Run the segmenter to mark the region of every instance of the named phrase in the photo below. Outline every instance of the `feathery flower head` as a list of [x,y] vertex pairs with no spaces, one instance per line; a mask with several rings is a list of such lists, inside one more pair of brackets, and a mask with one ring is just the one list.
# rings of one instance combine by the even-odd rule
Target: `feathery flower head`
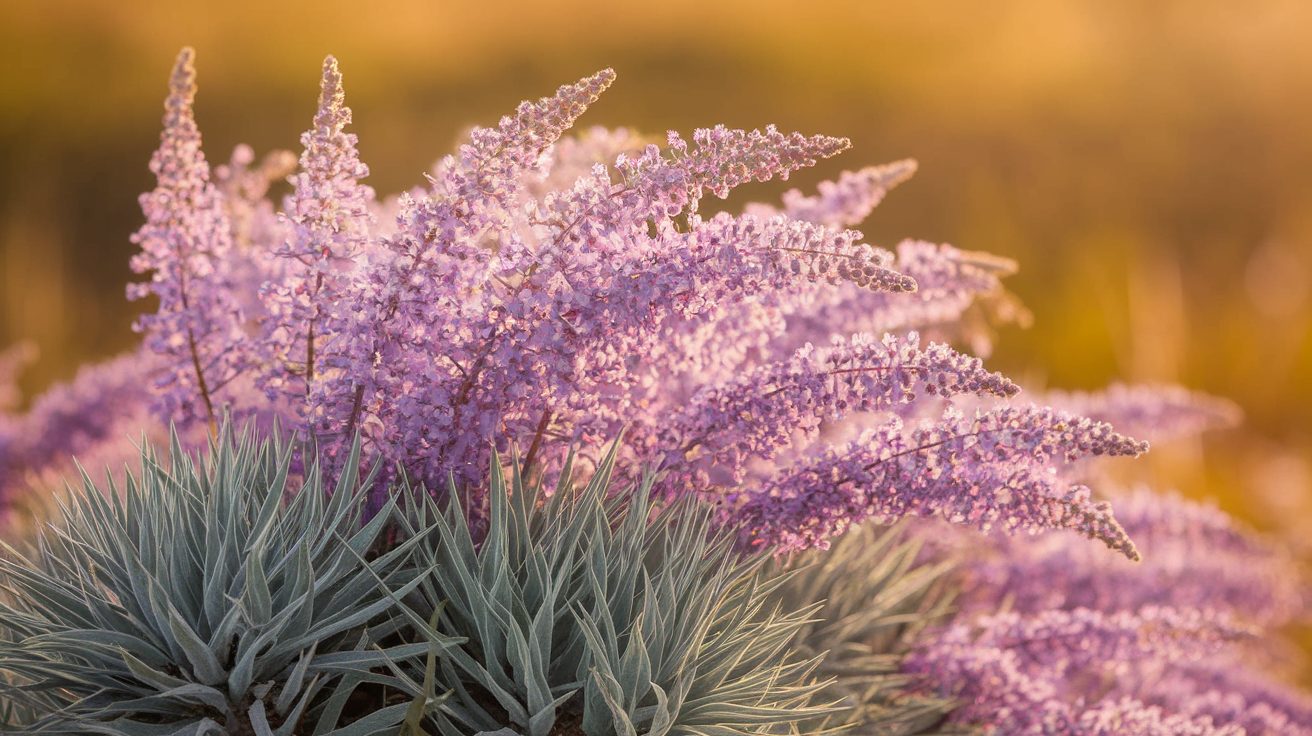
[[963,564],[964,608],[971,611],[995,610],[1004,605],[1019,612],[1080,608],[1109,611],[1131,610],[1147,605],[1173,605],[1220,612],[1244,621],[1270,626],[1288,623],[1303,607],[1302,576],[1288,553],[1211,505],[1185,499],[1176,493],[1157,493],[1141,488],[1113,495],[1117,519],[1141,552],[1144,561],[1136,565],[1066,534],[1054,534],[1035,539],[993,537],[984,552],[979,554],[979,539],[969,540],[976,552]]
[[[1131,715],[1150,706],[1128,701],[1104,704],[1082,698],[1076,684],[1087,678],[1111,682],[1149,663],[1175,663],[1202,660],[1249,633],[1222,617],[1185,609],[1149,607],[1136,611],[1109,613],[1083,609],[1044,612],[1036,615],[1000,613],[949,626],[929,637],[905,664],[905,671],[922,676],[939,694],[957,697],[962,704],[952,715],[953,721],[984,726],[994,732],[1010,734],[1105,734],[1109,725],[1143,719],[1152,724],[1162,713]],[[1211,727],[1210,720],[1195,724],[1198,728]],[[1197,733],[1225,733],[1204,730]]]
[[755,491],[744,493],[735,515],[743,529],[741,540],[746,547],[772,546],[781,553],[825,544],[853,523],[873,519],[887,522],[905,516],[933,516],[987,530],[996,527],[1011,533],[1065,528],[1101,542],[1132,560],[1140,557],[1129,537],[1113,517],[1109,503],[1093,500],[1088,489],[1065,481],[1057,471],[1061,465],[1089,456],[1135,456],[1147,450],[1146,444],[1115,433],[1109,425],[1044,408],[1003,406],[968,417],[950,408],[938,421],[927,421],[906,431],[896,418],[844,446],[825,449],[810,460],[787,469]]
[[156,354],[170,358],[154,383],[159,390],[154,401],[161,413],[184,425],[201,420],[215,426],[223,391],[246,367],[244,323],[230,275],[233,268],[231,232],[221,196],[210,178],[192,108],[196,90],[194,53],[187,47],[178,56],[171,76],[160,146],[149,164],[158,179],[155,190],[141,196],[140,203],[147,221],[132,239],[142,249],[130,261],[135,273],[152,273],[150,282],[129,284],[128,298],[138,299],[153,295],[160,301],[157,312],[140,316],[133,328],[145,334],[145,346]]
[[859,334],[845,340],[836,338],[831,346],[819,350],[807,344],[787,360],[758,366],[722,383],[705,385],[661,425],[656,443],[670,461],[666,484],[684,490],[708,487],[712,474],[729,477],[722,484],[741,484],[752,461],[773,459],[785,448],[800,440],[814,441],[824,424],[835,422],[857,412],[891,411],[927,397],[971,394],[1007,397],[1019,392],[1019,387],[999,374],[987,371],[979,360],[937,343],[921,348],[918,335],[912,333],[904,338]]
[[[741,184],[779,179],[847,148],[846,138],[718,127],[668,134],[665,147],[595,135],[587,156],[611,155],[581,166],[580,150],[554,151],[565,132],[615,77],[605,69],[480,129],[432,170],[430,182],[383,206],[366,186],[337,62],[325,59],[319,102],[279,228],[250,229],[250,247],[233,248],[222,200],[231,193],[210,183],[189,107],[195,84],[188,51],[176,72],[159,160],[186,176],[162,178],[141,235],[138,268],[153,267],[161,310],[147,319],[148,347],[166,357],[166,417],[183,405],[257,412],[314,435],[325,472],[338,472],[350,438],[361,433],[368,453],[429,488],[457,487],[478,515],[490,453],[520,447],[527,466],[552,474],[572,447],[588,462],[607,438],[630,426],[625,469],[674,460],[663,494],[721,498],[724,523],[747,522],[749,546],[774,545],[781,551],[819,545],[855,522],[919,514],[1006,530],[1074,529],[1134,557],[1133,547],[1104,504],[1058,472],[1076,455],[1141,453],[1143,446],[1098,423],[1051,411],[1008,406],[967,419],[950,407],[956,395],[1011,397],[1017,387],[969,356],[900,332],[919,326],[946,336],[968,308],[995,294],[1014,263],[945,246],[905,243],[896,257],[844,226],[854,224],[915,167],[907,161],[844,175],[812,197],[789,193],[782,208],[750,208],[746,214],[697,214],[706,193],[722,197]],[[260,295],[247,320],[240,312],[256,278]]]
[[94,476],[106,470],[119,473],[136,452],[134,442],[146,434],[155,434],[163,425],[152,418],[148,409],[153,395],[148,377],[157,371],[160,361],[151,353],[139,351],[82,367],[71,381],[58,383],[35,398],[25,412],[0,416],[0,508],[31,492],[49,493],[62,487],[65,475],[76,475],[75,460]]
[[855,172],[843,172],[836,181],[826,181],[819,184],[817,195],[807,196],[797,189],[791,189],[783,195],[784,212],[789,216],[799,220],[836,227],[853,227],[864,221],[892,188],[910,179],[917,169],[917,162],[907,159],[888,164],[863,168]]
[[369,248],[374,225],[372,189],[360,183],[370,172],[358,157],[355,135],[344,131],[351,119],[336,58],[329,56],[324,60],[320,94],[312,128],[301,136],[300,171],[291,178],[293,189],[286,218],[291,233],[273,252],[279,261],[277,277],[262,288],[262,303],[267,314],[261,323],[261,342],[270,346],[256,380],[273,401],[290,399],[292,429],[303,430],[307,427],[303,406],[317,375],[332,358],[325,359],[324,337],[341,331],[341,315],[333,313],[349,299],[352,283],[350,273]]

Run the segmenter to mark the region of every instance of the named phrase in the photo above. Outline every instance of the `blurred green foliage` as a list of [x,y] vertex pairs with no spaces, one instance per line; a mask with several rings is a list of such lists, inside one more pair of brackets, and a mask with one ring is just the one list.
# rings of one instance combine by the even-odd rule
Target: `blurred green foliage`
[[[1005,331],[992,365],[1043,386],[1095,387],[1114,379],[1178,381],[1241,401],[1256,435],[1307,448],[1312,412],[1312,207],[1312,5],[1304,0],[1104,0],[893,3],[884,0],[587,2],[317,1],[181,3],[173,0],[7,0],[0,13],[0,345],[30,338],[43,352],[25,387],[32,390],[71,374],[77,364],[127,348],[133,308],[123,298],[130,234],[140,222],[135,196],[152,185],[146,163],[156,140],[168,66],[180,45],[197,47],[201,88],[197,111],[211,162],[222,162],[236,143],[294,148],[313,111],[320,59],[329,52],[339,56],[371,181],[382,192],[412,185],[468,124],[493,121],[516,104],[607,65],[619,71],[619,82],[585,118],[587,124],[628,125],[654,132],[712,124],[763,125],[850,136],[854,150],[794,180],[803,188],[847,168],[910,156],[921,160],[920,175],[893,195],[864,228],[875,243],[917,236],[1018,258],[1023,271],[1011,284],[1037,316],[1030,331]],[[1173,476],[1188,490],[1208,479],[1236,509],[1251,458],[1267,452],[1248,440],[1225,437],[1207,472]],[[769,198],[778,188],[760,186],[744,196]],[[1282,487],[1299,474],[1296,468],[1267,484]]]

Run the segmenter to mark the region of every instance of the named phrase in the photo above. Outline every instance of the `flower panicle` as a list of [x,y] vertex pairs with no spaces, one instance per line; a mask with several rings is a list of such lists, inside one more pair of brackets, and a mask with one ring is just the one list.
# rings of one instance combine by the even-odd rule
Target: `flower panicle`
[[199,421],[215,428],[226,388],[246,370],[248,357],[243,313],[237,301],[230,225],[220,192],[211,181],[192,107],[197,89],[193,50],[187,47],[178,55],[170,81],[159,147],[151,159],[151,169],[157,177],[157,188],[139,198],[146,222],[132,237],[141,250],[131,260],[133,272],[153,274],[149,282],[129,284],[128,294],[133,300],[153,296],[160,300],[157,312],[140,316],[134,327],[145,335],[145,343],[152,352],[172,358],[173,369],[158,376],[156,404],[162,413],[186,424]]
[[909,180],[919,167],[912,158],[887,164],[843,172],[837,180],[821,182],[816,195],[805,195],[798,189],[790,190],[783,195],[783,211],[791,217],[808,222],[843,228],[857,226],[867,218],[893,188]]
[[[724,498],[726,523],[748,520],[754,543],[789,549],[818,546],[856,521],[915,515],[1010,531],[1072,529],[1135,557],[1135,550],[1105,504],[1059,472],[1076,456],[1135,454],[1144,448],[1101,424],[1046,410],[1008,405],[967,419],[950,406],[955,396],[1009,400],[1018,388],[971,357],[904,331],[937,315],[951,321],[1000,288],[1013,263],[944,246],[905,242],[894,255],[848,227],[915,168],[905,161],[844,175],[809,198],[790,193],[781,212],[701,215],[698,203],[747,183],[781,179],[849,147],[844,138],[716,126],[644,147],[627,135],[597,138],[586,148],[597,160],[585,167],[574,149],[555,154],[556,144],[615,78],[611,69],[583,78],[480,129],[434,169],[428,186],[381,203],[367,185],[337,59],[324,59],[318,101],[277,227],[258,217],[229,222],[233,194],[248,214],[267,211],[267,186],[235,184],[254,158],[236,157],[219,190],[210,179],[191,111],[195,75],[190,51],[179,57],[169,97],[156,192],[142,199],[147,216],[135,265],[156,277],[133,290],[160,296],[159,311],[142,319],[149,348],[164,357],[157,384],[169,399],[160,415],[257,414],[313,436],[328,472],[358,432],[367,451],[427,485],[466,487],[475,510],[491,452],[521,447],[527,460],[550,470],[574,446],[586,457],[627,425],[633,466],[675,460],[688,463],[689,492]],[[929,335],[944,337],[942,324],[925,324]]]
[[986,530],[997,527],[1010,533],[1068,529],[1097,540],[1135,561],[1140,555],[1105,501],[1094,501],[1088,488],[1067,482],[1058,471],[1063,465],[1090,456],[1135,456],[1147,450],[1147,444],[1116,433],[1109,425],[1042,407],[1004,406],[967,416],[950,407],[940,419],[909,427],[896,418],[868,431],[849,444],[824,449],[812,459],[781,471],[758,490],[745,493],[734,513],[742,528],[742,543],[749,548],[765,546],[781,553],[823,545],[853,524],[868,520],[889,521],[906,516],[936,517]]

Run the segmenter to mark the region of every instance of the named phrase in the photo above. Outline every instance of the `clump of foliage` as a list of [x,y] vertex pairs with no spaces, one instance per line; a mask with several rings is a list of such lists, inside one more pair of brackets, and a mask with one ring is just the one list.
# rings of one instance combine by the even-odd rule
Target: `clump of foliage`
[[921,543],[903,527],[885,528],[869,525],[843,536],[829,551],[809,553],[783,567],[792,571],[774,595],[787,607],[817,605],[816,613],[802,625],[790,647],[796,652],[818,658],[817,675],[829,680],[823,694],[838,703],[840,710],[811,724],[813,729],[841,726],[849,733],[894,736],[957,732],[943,723],[956,705],[955,699],[915,691],[911,677],[902,670],[904,656],[918,643],[925,628],[944,622],[953,608],[955,589],[948,578],[953,562],[926,560]]
[[[772,595],[785,581],[779,572],[764,572],[764,556],[738,557],[732,552],[733,537],[716,529],[708,509],[688,502],[657,508],[652,502],[653,475],[626,492],[612,485],[613,450],[584,486],[576,486],[568,462],[552,493],[540,480],[529,481],[518,469],[507,479],[494,455],[486,530],[475,531],[453,492],[446,507],[424,494],[410,515],[418,522],[407,531],[425,539],[418,548],[431,574],[419,587],[407,615],[417,631],[436,642],[464,639],[441,660],[435,682],[452,693],[432,720],[438,733],[453,735],[509,727],[523,736],[746,733],[752,734],[798,733],[798,725],[834,712],[818,697],[825,683],[814,672],[820,656],[797,653],[791,646],[818,607],[810,602],[782,606]],[[418,684],[425,678],[416,670],[409,680]]]
[[9,718],[26,720],[25,730],[47,733],[162,734],[278,734],[326,733],[337,725],[325,707],[340,707],[353,688],[341,675],[378,666],[413,649],[377,650],[399,623],[388,615],[394,604],[381,585],[403,594],[420,583],[409,564],[409,544],[365,559],[379,544],[391,511],[365,521],[362,501],[371,483],[348,469],[329,492],[317,470],[310,469],[295,488],[288,481],[293,449],[288,443],[223,432],[199,460],[175,445],[165,465],[147,448],[139,473],[127,476],[124,485],[99,488],[90,483],[71,498],[58,519],[37,536],[34,552],[26,555],[8,547],[0,562],[0,580],[8,594],[0,604],[0,673],[0,694]]

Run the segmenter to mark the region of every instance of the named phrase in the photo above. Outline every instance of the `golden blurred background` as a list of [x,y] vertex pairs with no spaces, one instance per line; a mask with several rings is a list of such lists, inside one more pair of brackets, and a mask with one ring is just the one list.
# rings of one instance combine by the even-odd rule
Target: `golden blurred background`
[[[922,163],[918,177],[891,196],[864,228],[871,241],[889,245],[910,235],[1012,256],[1023,265],[1011,284],[1037,316],[1031,330],[1004,330],[992,365],[1040,385],[1088,388],[1115,380],[1169,380],[1237,399],[1248,412],[1248,430],[1214,437],[1202,464],[1192,447],[1159,456],[1148,468],[1188,492],[1220,496],[1225,506],[1264,524],[1306,508],[1312,428],[1312,6],[1305,0],[1118,0],[954,2],[683,0],[652,2],[410,2],[99,0],[5,0],[0,15],[0,345],[31,339],[42,355],[23,385],[29,392],[70,375],[79,363],[122,351],[135,341],[123,292],[139,193],[153,186],[146,164],[156,142],[168,68],[179,46],[196,47],[201,87],[197,111],[211,163],[226,160],[234,144],[294,148],[313,111],[321,58],[331,52],[340,59],[371,183],[383,193],[414,184],[469,123],[492,122],[517,103],[608,65],[620,80],[586,117],[585,124],[629,125],[650,133],[722,123],[746,128],[762,125],[850,136],[854,149],[793,181],[804,188],[841,170],[911,156]],[[763,185],[748,194],[773,197],[783,188]]]

